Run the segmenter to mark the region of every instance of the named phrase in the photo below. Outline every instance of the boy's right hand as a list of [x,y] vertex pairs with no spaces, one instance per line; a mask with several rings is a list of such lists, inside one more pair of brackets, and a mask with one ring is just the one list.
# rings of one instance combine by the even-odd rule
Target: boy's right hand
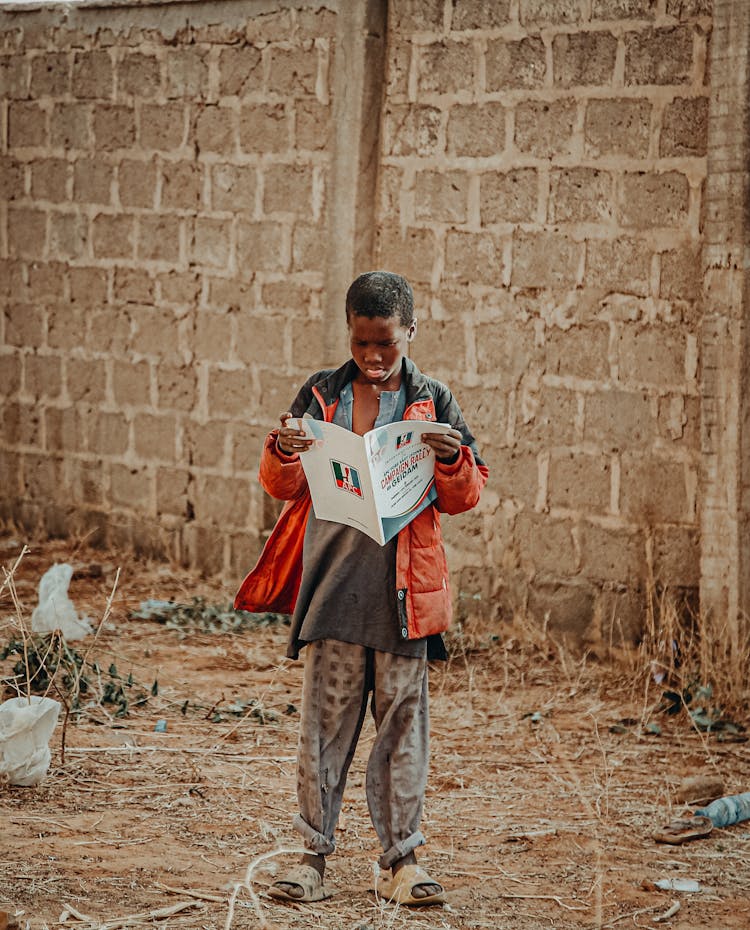
[[277,437],[277,445],[280,451],[286,455],[290,456],[296,453],[301,453],[307,451],[313,443],[314,439],[309,438],[304,431],[291,426],[286,426],[287,421],[292,417],[291,412],[286,412],[281,414],[280,418],[281,424]]

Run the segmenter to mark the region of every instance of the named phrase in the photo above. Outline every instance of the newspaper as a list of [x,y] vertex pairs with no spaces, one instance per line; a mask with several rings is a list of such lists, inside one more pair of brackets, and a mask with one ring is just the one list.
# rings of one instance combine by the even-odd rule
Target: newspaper
[[287,423],[295,424],[316,442],[300,456],[311,494],[316,518],[349,525],[365,533],[381,545],[385,544],[436,498],[434,483],[435,453],[421,438],[423,433],[446,433],[452,429],[449,424],[417,420],[400,421],[377,427],[361,436],[338,425],[305,417]]

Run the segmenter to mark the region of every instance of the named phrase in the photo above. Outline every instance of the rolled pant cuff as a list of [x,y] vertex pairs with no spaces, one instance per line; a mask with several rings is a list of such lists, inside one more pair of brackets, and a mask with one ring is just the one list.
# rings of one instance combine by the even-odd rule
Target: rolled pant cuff
[[419,830],[407,838],[395,844],[388,850],[381,855],[378,861],[379,865],[382,869],[387,870],[391,868],[393,864],[415,850],[419,846],[425,845],[426,840],[423,834]]
[[334,842],[328,839],[322,834],[310,826],[300,815],[296,815],[293,820],[292,826],[296,831],[302,835],[305,840],[306,848],[311,852],[320,855],[328,855],[334,852],[335,846]]

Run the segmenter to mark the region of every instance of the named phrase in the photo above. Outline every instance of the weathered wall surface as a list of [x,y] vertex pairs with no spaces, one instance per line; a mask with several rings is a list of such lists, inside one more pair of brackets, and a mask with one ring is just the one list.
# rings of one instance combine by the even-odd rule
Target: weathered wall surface
[[325,270],[327,176],[331,162],[331,60],[337,16],[323,6],[258,13],[258,4],[231,4],[234,24],[215,25],[189,8],[193,26],[180,6],[126,10],[131,25],[110,29],[113,10],[80,10],[76,29],[52,11],[4,17],[3,21],[2,312],[0,335],[3,393],[2,516],[53,532],[93,532],[111,541],[239,575],[257,554],[260,536],[274,514],[255,481],[261,438],[289,402],[298,381],[292,374],[318,364],[324,351],[320,304]]
[[462,565],[461,591],[491,600],[500,610],[525,604],[563,628],[578,629],[592,619],[591,636],[615,622],[627,631],[642,618],[643,592],[649,577],[676,590],[698,586],[697,484],[699,459],[699,319],[702,196],[706,174],[707,52],[711,23],[708,3],[595,0],[591,2],[391,3],[378,262],[403,271],[417,282],[425,318],[414,351],[416,359],[450,380],[466,407],[493,468],[480,519],[463,518],[453,563]]
[[[709,0],[389,0],[379,159],[356,150],[363,190],[347,199],[346,136],[331,120],[337,106],[362,124],[380,123],[372,85],[356,91],[371,107],[340,104],[348,66],[336,42],[342,15],[337,5],[235,2],[229,24],[177,26],[211,3],[129,9],[129,26],[111,27],[112,10],[83,10],[75,28],[48,12],[0,15],[2,102],[0,376],[3,380],[1,517],[56,532],[87,532],[238,577],[253,560],[275,512],[254,483],[261,439],[309,370],[333,360],[331,329],[343,309],[329,305],[335,211],[356,207],[360,220],[350,264],[355,273],[377,265],[405,273],[416,287],[421,322],[413,354],[422,368],[452,384],[493,473],[479,513],[446,521],[456,590],[463,608],[495,616],[525,606],[559,626],[595,638],[614,624],[629,632],[640,619],[647,580],[686,592],[699,582],[698,517],[701,256],[711,20]],[[378,191],[365,215],[370,180]],[[377,237],[368,253],[369,222]]]

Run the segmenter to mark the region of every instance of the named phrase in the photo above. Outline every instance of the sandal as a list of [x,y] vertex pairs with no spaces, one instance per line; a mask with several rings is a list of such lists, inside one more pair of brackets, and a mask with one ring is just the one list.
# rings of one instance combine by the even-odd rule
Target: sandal
[[[393,876],[388,881],[378,882],[375,889],[376,894],[390,903],[412,907],[433,905],[445,903],[444,889],[440,883],[431,878],[427,872],[418,865],[408,865],[403,867]],[[413,893],[415,887],[420,885],[434,885],[440,888],[440,891],[423,897],[416,897]]]
[[653,834],[653,838],[658,842],[674,845],[679,845],[686,842],[708,836],[713,828],[713,823],[710,817],[697,815],[674,820]]
[[[276,880],[268,889],[268,894],[273,898],[294,903],[309,903],[324,900],[331,896],[331,892],[327,889],[319,872],[312,866],[303,864],[289,870],[283,877]],[[298,897],[292,895],[279,886],[283,884],[288,885],[295,885],[301,888],[303,892],[302,896]]]

